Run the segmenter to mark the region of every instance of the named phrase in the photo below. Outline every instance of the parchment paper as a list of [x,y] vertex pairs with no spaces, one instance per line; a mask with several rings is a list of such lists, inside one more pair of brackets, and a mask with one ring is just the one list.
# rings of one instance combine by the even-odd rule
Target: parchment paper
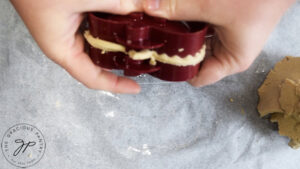
[[[201,168],[210,169],[220,168],[225,169],[241,168],[246,169],[299,169],[300,163],[300,150],[293,150],[287,145],[288,139],[279,135],[276,130],[276,126],[265,119],[261,119],[256,109],[258,98],[256,91],[273,65],[287,55],[300,56],[300,5],[299,1],[288,11],[271,36],[264,49],[249,70],[243,73],[231,76],[213,85],[197,89],[185,83],[172,83],[164,82],[148,76],[142,76],[136,78],[142,87],[142,92],[138,95],[122,95],[88,89],[74,79],[64,70],[47,58],[39,49],[9,1],[1,0],[0,5],[0,137],[2,137],[8,128],[19,123],[26,123],[34,125],[43,133],[47,146],[43,157],[40,162],[30,168],[35,169],[197,169]],[[0,169],[12,169],[16,168],[6,161],[5,157],[0,153]]]

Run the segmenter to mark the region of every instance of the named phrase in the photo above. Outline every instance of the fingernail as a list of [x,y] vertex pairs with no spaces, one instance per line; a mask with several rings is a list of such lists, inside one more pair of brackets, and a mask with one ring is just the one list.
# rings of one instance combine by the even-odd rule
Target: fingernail
[[160,5],[160,0],[146,0],[146,7],[150,10],[155,10],[159,9]]

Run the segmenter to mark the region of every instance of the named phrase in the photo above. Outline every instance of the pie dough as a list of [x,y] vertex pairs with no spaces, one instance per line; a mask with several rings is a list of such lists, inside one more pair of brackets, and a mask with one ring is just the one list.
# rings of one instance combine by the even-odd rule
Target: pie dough
[[291,140],[289,144],[292,148],[300,148],[300,57],[286,57],[276,64],[273,70],[271,70],[266,79],[262,85],[258,90],[260,100],[259,98],[258,110],[261,116],[271,114],[271,122],[277,122],[279,127],[279,134],[285,136],[289,137]]
[[[103,40],[92,36],[89,31],[85,31],[84,36],[88,43],[93,47],[102,50],[102,53],[109,52],[121,52],[127,54],[131,59],[136,60],[145,60],[150,59],[150,64],[152,65],[156,65],[158,61],[163,63],[168,64],[179,66],[192,66],[196,65],[201,62],[204,58],[206,50],[206,45],[202,45],[204,46],[194,55],[188,55],[183,58],[177,55],[171,56],[166,55],[168,54],[162,53],[164,54],[159,54],[155,51],[151,50],[144,50],[140,51],[130,50],[127,52],[125,47],[119,44]],[[177,50],[180,52],[185,51],[183,50],[185,49],[181,48]]]

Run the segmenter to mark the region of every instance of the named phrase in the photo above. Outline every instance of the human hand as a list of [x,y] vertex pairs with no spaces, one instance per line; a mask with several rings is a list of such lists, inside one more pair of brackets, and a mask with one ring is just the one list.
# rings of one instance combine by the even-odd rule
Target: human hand
[[84,17],[84,12],[97,11],[121,14],[125,14],[133,11],[137,11],[141,10],[141,5],[135,0],[10,0],[22,18],[34,38],[41,49],[48,57],[68,71],[73,77],[88,87],[94,89],[99,89],[119,93],[136,93],[140,91],[139,85],[135,82],[129,79],[123,77],[119,77],[94,65],[90,58],[84,51],[84,40],[78,30]]
[[148,14],[173,20],[181,20],[204,21],[212,24],[216,34],[213,40],[210,48],[212,49],[211,54],[208,55],[203,62],[199,72],[195,78],[190,81],[191,84],[198,87],[214,83],[229,75],[244,71],[248,68],[259,54],[263,47],[269,35],[279,21],[281,17],[288,8],[295,0],[212,0],[144,0],[143,7]]

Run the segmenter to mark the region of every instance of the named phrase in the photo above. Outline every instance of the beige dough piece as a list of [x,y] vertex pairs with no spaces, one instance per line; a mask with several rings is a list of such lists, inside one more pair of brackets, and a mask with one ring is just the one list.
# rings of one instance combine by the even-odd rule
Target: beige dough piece
[[260,97],[258,106],[258,110],[261,116],[264,116],[271,113],[284,113],[284,112],[281,108],[279,102],[280,90],[280,86],[287,78],[297,82],[299,78],[300,80],[300,57],[285,57],[285,58],[276,64],[273,70],[270,71],[266,79],[262,85],[258,90],[259,95]]
[[258,91],[260,99],[258,106],[258,110],[261,116],[264,116],[272,113],[271,120],[273,122],[277,122],[279,127],[279,133],[280,135],[289,137],[291,140],[289,144],[292,148],[300,148],[300,57],[286,57],[281,61],[276,64],[273,70],[271,70],[263,84]]
[[279,134],[283,136],[288,136],[291,140],[289,144],[291,147],[296,148],[300,147],[300,94],[296,91],[300,89],[300,85],[293,81],[287,78],[281,86],[280,96],[279,101],[281,108],[284,110],[285,114],[281,113],[273,114],[271,120],[273,122],[277,122],[279,127]]

